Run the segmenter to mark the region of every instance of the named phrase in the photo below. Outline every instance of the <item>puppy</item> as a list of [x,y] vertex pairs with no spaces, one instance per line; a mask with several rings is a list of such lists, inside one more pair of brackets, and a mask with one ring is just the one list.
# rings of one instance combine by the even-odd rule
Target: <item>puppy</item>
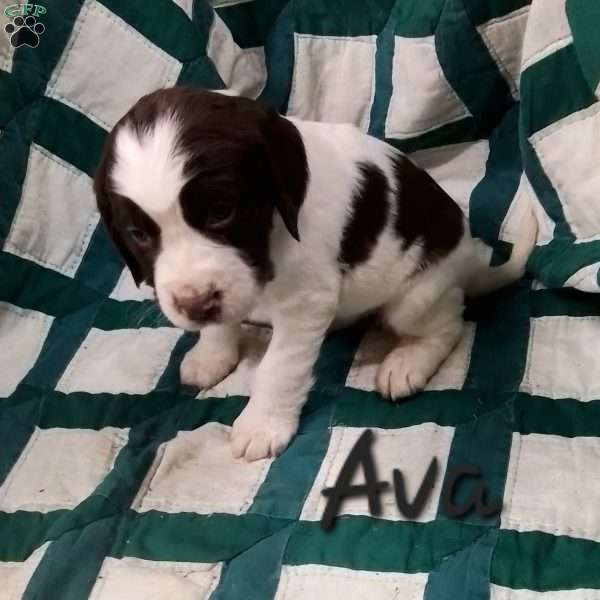
[[432,179],[394,148],[348,124],[326,124],[283,117],[257,101],[206,91],[171,87],[143,97],[116,125],[108,136],[95,179],[96,202],[108,230],[138,284],[144,281],[154,287],[162,311],[176,326],[202,334],[181,365],[181,381],[203,388],[212,387],[236,367],[239,359],[238,340],[241,322],[259,311],[267,315],[273,328],[272,340],[256,372],[250,400],[233,425],[231,436],[233,456],[254,460],[277,455],[285,449],[297,430],[300,412],[312,384],[312,371],[323,339],[330,328],[344,326],[376,310],[402,341],[380,365],[375,386],[383,396],[395,400],[421,391],[461,337],[464,295],[488,292],[521,277],[538,232],[533,215],[509,261],[492,269],[483,258],[459,207]]

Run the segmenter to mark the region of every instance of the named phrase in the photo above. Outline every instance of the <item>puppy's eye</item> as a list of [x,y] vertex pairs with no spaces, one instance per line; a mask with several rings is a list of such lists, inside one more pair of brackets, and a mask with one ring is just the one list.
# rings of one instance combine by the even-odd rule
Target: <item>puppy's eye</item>
[[153,241],[151,235],[142,229],[141,228],[132,226],[127,228],[127,233],[131,240],[138,246],[142,248],[146,248],[152,245]]
[[207,217],[205,223],[206,227],[213,229],[219,229],[224,227],[231,223],[235,215],[235,210],[233,205],[225,201],[220,201],[214,203],[211,207],[210,212]]

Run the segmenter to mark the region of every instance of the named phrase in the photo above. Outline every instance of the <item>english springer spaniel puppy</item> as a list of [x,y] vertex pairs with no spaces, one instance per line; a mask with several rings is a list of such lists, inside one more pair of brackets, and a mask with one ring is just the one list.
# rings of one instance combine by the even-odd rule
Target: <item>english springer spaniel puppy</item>
[[312,384],[312,370],[326,332],[377,311],[400,341],[379,367],[375,386],[384,397],[395,400],[421,391],[461,337],[464,295],[488,292],[521,277],[538,232],[533,215],[520,242],[514,246],[510,260],[499,267],[489,267],[458,206],[429,175],[389,145],[348,124],[326,124],[283,117],[258,101],[207,91],[171,87],[142,97],[109,133],[94,183],[100,215],[136,281],[154,286],[161,309],[175,326],[201,333],[198,342],[181,363],[181,380],[202,388],[212,387],[238,365],[240,324],[258,312],[266,314],[274,330],[268,349],[255,374],[250,401],[232,426],[232,454],[250,461],[280,454],[297,431],[300,412]]

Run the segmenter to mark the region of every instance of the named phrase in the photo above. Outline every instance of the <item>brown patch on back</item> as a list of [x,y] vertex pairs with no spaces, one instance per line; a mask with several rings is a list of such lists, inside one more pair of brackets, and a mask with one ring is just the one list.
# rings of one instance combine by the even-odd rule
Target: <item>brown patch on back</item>
[[338,260],[344,269],[352,269],[368,260],[387,221],[389,210],[389,203],[388,199],[389,187],[387,177],[379,167],[369,162],[359,163],[360,180],[352,200],[352,213],[344,227]]
[[415,243],[423,244],[425,264],[432,263],[448,255],[458,244],[464,233],[464,217],[461,209],[454,201],[433,179],[428,173],[419,168],[406,157],[400,155],[394,159],[397,190],[396,194],[397,210],[395,230],[402,243],[402,249],[406,250]]

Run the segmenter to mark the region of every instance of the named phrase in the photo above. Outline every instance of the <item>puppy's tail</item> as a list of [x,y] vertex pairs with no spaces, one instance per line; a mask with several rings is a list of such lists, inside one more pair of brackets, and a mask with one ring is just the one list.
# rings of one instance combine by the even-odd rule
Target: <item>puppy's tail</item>
[[513,246],[510,259],[502,265],[494,267],[483,265],[470,277],[465,289],[466,295],[471,297],[483,295],[510,284],[522,277],[525,273],[525,268],[529,257],[536,244],[538,231],[538,223],[535,215],[531,209],[527,214],[521,234]]

